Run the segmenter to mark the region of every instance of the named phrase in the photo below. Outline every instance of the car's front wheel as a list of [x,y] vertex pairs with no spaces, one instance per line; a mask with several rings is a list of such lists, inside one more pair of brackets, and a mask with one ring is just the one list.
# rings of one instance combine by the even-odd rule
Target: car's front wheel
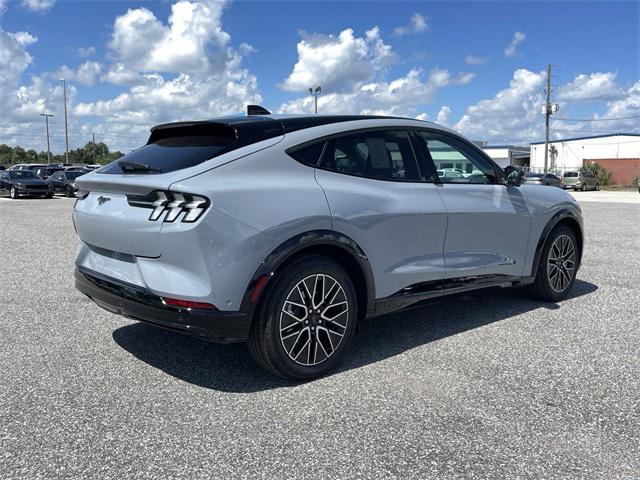
[[567,225],[560,225],[551,232],[544,247],[534,282],[531,286],[531,291],[535,297],[547,301],[556,302],[566,298],[575,281],[578,265],[579,253],[575,234]]
[[355,290],[351,279],[341,266],[329,258],[314,255],[300,258],[283,269],[276,277],[265,293],[265,298],[256,316],[248,342],[251,353],[260,366],[281,377],[294,380],[309,380],[323,375],[334,369],[354,334],[357,316],[357,306]]
[[74,196],[74,192],[72,187],[68,186],[65,189],[65,194],[67,198],[70,198]]
[[600,186],[599,183],[596,183],[594,189],[595,191],[599,191],[600,190]]
[[15,187],[12,186],[10,190],[10,197],[11,199],[15,199],[18,198],[18,193]]

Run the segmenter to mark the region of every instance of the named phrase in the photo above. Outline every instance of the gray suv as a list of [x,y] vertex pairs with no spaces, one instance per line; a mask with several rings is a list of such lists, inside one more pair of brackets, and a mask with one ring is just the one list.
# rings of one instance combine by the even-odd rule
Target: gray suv
[[[435,298],[488,287],[525,286],[540,299],[553,302],[566,298],[574,283],[583,250],[582,216],[576,201],[563,190],[521,184],[523,172],[511,166],[504,171],[470,141],[433,123],[401,118],[364,116],[285,116],[265,114],[218,118],[207,121],[173,123],[154,127],[146,145],[114,162],[77,179],[78,197],[72,217],[81,245],[76,260],[76,287],[106,310],[161,327],[222,343],[246,341],[255,360],[271,373],[294,380],[312,379],[333,369],[349,345],[358,322]],[[438,175],[453,167],[459,175]]]
[[592,173],[585,171],[569,171],[564,173],[562,180],[562,186],[565,190],[571,188],[575,191],[582,190],[582,191],[591,190],[600,191],[600,186],[597,177]]

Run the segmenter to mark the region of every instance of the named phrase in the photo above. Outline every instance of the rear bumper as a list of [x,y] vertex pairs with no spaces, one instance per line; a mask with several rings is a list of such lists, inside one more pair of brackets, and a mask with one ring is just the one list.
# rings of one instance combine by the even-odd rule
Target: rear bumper
[[187,334],[197,336],[218,343],[229,343],[246,341],[249,332],[250,318],[243,312],[178,308],[165,305],[160,297],[146,289],[108,277],[78,265],[75,271],[75,284],[77,289],[86,295],[99,306],[113,313],[160,327]]

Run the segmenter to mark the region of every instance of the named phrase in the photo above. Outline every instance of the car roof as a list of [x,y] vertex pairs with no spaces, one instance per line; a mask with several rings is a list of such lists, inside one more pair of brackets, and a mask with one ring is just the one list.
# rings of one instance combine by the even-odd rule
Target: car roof
[[165,138],[184,135],[186,130],[198,131],[203,135],[232,135],[236,137],[238,146],[247,145],[271,138],[286,135],[290,133],[313,128],[351,122],[358,124],[358,128],[367,128],[364,124],[371,121],[371,127],[386,127],[384,120],[388,121],[390,127],[425,127],[445,132],[457,133],[449,129],[431,122],[396,116],[366,115],[336,115],[320,114],[316,115],[266,114],[264,115],[235,115],[212,118],[204,120],[175,122],[158,125],[152,128],[147,144],[151,144]]

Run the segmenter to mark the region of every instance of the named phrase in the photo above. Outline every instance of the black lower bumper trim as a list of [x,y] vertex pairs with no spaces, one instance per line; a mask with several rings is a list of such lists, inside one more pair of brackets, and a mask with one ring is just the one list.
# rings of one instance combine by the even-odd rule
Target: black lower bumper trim
[[75,269],[75,284],[77,289],[93,300],[96,304],[110,312],[160,327],[203,338],[218,343],[229,343],[246,341],[249,332],[250,320],[244,312],[175,308],[164,304],[159,296],[141,287],[117,280],[80,266]]

